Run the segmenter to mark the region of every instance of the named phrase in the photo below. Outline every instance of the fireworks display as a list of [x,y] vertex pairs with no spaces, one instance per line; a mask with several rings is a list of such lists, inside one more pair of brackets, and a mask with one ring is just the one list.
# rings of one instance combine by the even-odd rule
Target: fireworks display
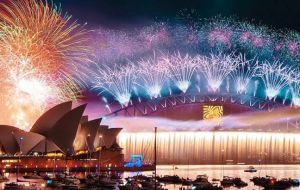
[[[297,74],[296,70],[291,67],[284,66],[282,63],[277,61],[271,62],[266,61],[260,62],[254,59],[246,59],[244,55],[224,54],[212,54],[207,56],[198,54],[192,56],[188,54],[184,56],[177,53],[171,54],[164,54],[162,53],[159,58],[152,58],[134,63],[130,64],[130,67],[126,66],[119,67],[115,65],[113,69],[106,67],[95,72],[94,83],[94,88],[101,91],[101,89],[110,93],[121,105],[126,106],[130,100],[131,94],[134,90],[134,83],[138,84],[147,93],[150,98],[155,98],[159,97],[164,86],[167,88],[171,83],[166,81],[173,81],[175,86],[181,90],[181,92],[186,93],[187,89],[191,87],[197,88],[193,79],[192,75],[203,76],[206,83],[202,85],[206,87],[208,93],[215,93],[229,91],[229,83],[234,85],[233,93],[245,93],[250,83],[252,78],[256,78],[260,79],[265,87],[265,96],[271,100],[276,98],[284,88],[290,84],[291,88],[292,100],[295,105],[298,105],[299,91]],[[222,86],[227,80],[227,85]],[[255,86],[258,81],[256,79]]]
[[205,76],[206,79],[209,86],[212,91],[216,92],[219,88],[226,77],[233,71],[237,68],[238,64],[237,59],[234,59],[232,55],[227,55],[221,54],[217,55],[211,54],[210,57],[197,56],[197,61],[198,63],[203,76]]
[[87,51],[87,47],[84,43],[86,40],[84,36],[86,31],[79,26],[76,22],[72,22],[70,16],[62,15],[60,9],[41,0],[31,0],[25,1],[18,0],[0,4],[0,55],[1,77],[1,110],[7,110],[1,113],[1,123],[10,124],[22,129],[29,130],[34,121],[43,113],[48,106],[67,100],[75,100],[79,94],[79,84],[72,76],[72,72],[78,68],[77,63],[83,63],[87,61],[87,57],[85,54]]
[[271,63],[267,61],[262,63],[262,64],[258,66],[258,71],[259,75],[263,81],[265,86],[266,96],[270,99],[275,98],[280,92],[288,83],[291,74],[289,73],[292,73],[292,69],[283,65],[283,64],[277,61]]
[[[139,100],[145,95],[151,98],[170,95],[178,92],[173,87],[179,89],[181,93],[194,92],[212,93],[227,92],[240,94],[244,93],[275,100],[290,100],[294,105],[298,105],[299,92],[298,87],[299,81],[297,76],[299,72],[298,65],[300,52],[299,45],[300,40],[298,33],[293,31],[277,31],[268,27],[247,22],[242,22],[229,18],[217,18],[192,21],[187,18],[181,19],[180,25],[169,22],[163,23],[156,23],[149,26],[133,29],[129,31],[110,31],[103,40],[105,44],[109,44],[114,48],[105,47],[107,54],[100,54],[102,58],[97,64],[111,65],[110,61],[118,64],[120,68],[126,62],[133,62],[136,74],[135,83],[138,88],[131,89],[138,96]],[[161,52],[156,58],[148,58],[154,51]],[[96,89],[110,91],[104,87],[97,85]]]
[[294,69],[290,75],[291,76],[287,79],[288,81],[290,90],[292,97],[292,104],[296,106],[300,106],[300,89],[299,72],[299,68],[295,68],[297,69]]
[[195,73],[197,66],[195,59],[191,58],[187,53],[185,56],[180,55],[180,53],[178,53],[170,57],[170,59],[166,59],[169,63],[169,68],[172,74],[172,77],[171,77],[178,88],[184,93],[187,91],[191,84],[191,81],[194,73]]
[[[103,89],[108,92],[123,106],[127,106],[130,100],[134,82],[135,80],[135,73],[136,75],[133,65],[128,65],[124,67],[119,67],[116,65],[112,68],[105,66],[98,68],[95,73],[94,71],[93,87],[95,90],[104,88]],[[101,91],[100,94],[102,93]]]
[[167,81],[169,74],[168,66],[166,60],[162,57],[156,57],[156,55],[154,55],[154,57],[149,59],[145,59],[138,62],[137,66],[138,70],[138,75],[140,80],[137,81],[138,86],[142,87],[147,93],[150,97],[151,98],[156,98],[160,96],[161,94],[161,90],[166,81]]
[[254,60],[247,60],[245,56],[241,54],[237,56],[237,60],[238,64],[237,68],[231,73],[232,78],[233,78],[236,90],[237,93],[242,94],[240,93],[245,93],[249,84],[251,79],[256,76],[256,72],[257,68],[256,69],[257,63],[258,62],[253,59]]
[[300,106],[300,85],[299,80],[297,80],[291,83],[292,102],[295,106]]

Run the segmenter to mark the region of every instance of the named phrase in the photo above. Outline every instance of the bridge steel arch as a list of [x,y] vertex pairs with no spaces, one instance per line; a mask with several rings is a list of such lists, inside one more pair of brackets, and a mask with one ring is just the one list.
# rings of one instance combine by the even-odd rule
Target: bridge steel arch
[[191,104],[217,103],[222,103],[233,104],[243,106],[249,108],[254,111],[271,111],[277,108],[289,107],[289,105],[271,100],[251,96],[244,94],[217,93],[198,94],[183,94],[157,98],[151,99],[144,101],[132,101],[127,107],[123,107],[112,112],[104,117],[123,116],[147,116],[157,112],[164,111],[179,106]]

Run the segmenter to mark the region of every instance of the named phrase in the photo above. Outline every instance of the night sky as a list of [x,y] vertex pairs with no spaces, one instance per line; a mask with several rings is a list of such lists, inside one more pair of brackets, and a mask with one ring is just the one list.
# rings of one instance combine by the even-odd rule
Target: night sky
[[175,18],[179,11],[185,9],[196,9],[200,17],[205,18],[213,17],[218,15],[227,16],[234,16],[240,19],[252,20],[253,18],[257,22],[271,26],[275,28],[290,28],[300,31],[300,1],[278,0],[197,0],[129,0],[53,0],[55,4],[60,4],[63,10],[64,11],[69,13],[81,23],[87,22],[90,27],[98,26],[99,25],[111,27],[123,27],[140,24],[142,25],[150,21],[162,19],[170,19]]

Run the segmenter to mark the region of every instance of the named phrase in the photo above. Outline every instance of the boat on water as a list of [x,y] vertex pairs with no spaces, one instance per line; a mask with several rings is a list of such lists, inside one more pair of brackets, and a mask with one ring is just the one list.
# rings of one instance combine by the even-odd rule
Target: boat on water
[[210,183],[208,179],[208,177],[205,173],[204,175],[197,175],[196,179],[193,181],[192,185],[192,189],[199,190],[222,190],[223,188],[219,186],[219,184],[212,182],[214,183]]
[[197,175],[196,180],[195,178],[194,183],[201,182],[208,182],[208,177],[205,173],[204,175]]
[[120,185],[117,187],[121,190],[139,190],[141,189],[141,185],[133,178],[127,178],[126,181],[127,181],[126,184],[122,185]]
[[121,181],[120,177],[115,175],[113,176],[104,175],[96,174],[91,174],[93,173],[89,174],[85,177],[83,178],[79,178],[81,186],[88,189],[115,189],[117,188],[119,184],[123,183],[123,181]]
[[265,185],[271,183],[271,184],[276,182],[277,180],[277,179],[271,176],[259,177],[255,176],[251,179],[249,180],[252,181],[254,184],[255,185],[263,187]]
[[164,186],[157,180],[153,176],[137,175],[138,176],[130,177],[126,178],[127,183],[124,185],[119,185],[119,189],[122,190],[127,190],[131,189],[136,190],[134,189],[149,190],[154,190],[152,189],[160,190],[164,190],[166,189],[162,187]]
[[80,181],[74,176],[65,173],[63,174],[56,174],[55,177],[47,179],[47,186],[52,188],[67,189],[79,189],[79,185]]
[[191,179],[187,178],[185,179],[184,177],[182,180],[182,185],[184,186],[188,186],[192,185],[193,181]]
[[192,184],[193,184],[193,186],[198,187],[199,190],[201,186],[202,189],[203,188],[207,188],[212,186],[212,185],[208,180],[208,176],[206,175],[198,175],[195,180],[194,180]]
[[222,181],[220,182],[223,187],[229,187],[234,186],[238,188],[240,188],[248,186],[249,185],[240,178],[238,177],[233,178],[235,177],[224,176]]
[[58,189],[79,189],[79,186],[75,184],[69,183],[65,183],[61,181],[55,180],[48,180],[47,182],[47,186],[51,188]]
[[152,189],[160,190],[164,190],[163,186],[158,182],[155,182],[154,179],[152,180],[146,181],[142,181],[140,182],[141,186],[141,189],[146,190],[154,190]]
[[230,187],[234,185],[234,178],[228,176],[224,176],[222,181],[220,182],[223,187]]
[[37,172],[33,172],[35,173],[24,175],[23,178],[26,179],[42,179],[42,176],[38,175],[38,173]]
[[273,183],[273,182],[265,184],[263,186],[265,190],[269,190],[269,189],[271,190],[276,189],[281,190],[290,188],[292,185],[288,179],[284,178],[285,179],[277,180]]
[[177,184],[181,184],[182,182],[182,180],[179,176],[175,175],[166,175],[162,177],[157,177],[157,180],[160,182],[164,183]]
[[243,179],[239,178],[234,178],[233,181],[235,187],[240,188],[248,186],[249,185],[245,182],[241,180]]
[[268,190],[269,189],[278,189],[282,190],[283,189],[287,189],[293,187],[298,187],[299,185],[299,181],[298,179],[284,178],[283,178],[279,180],[274,177],[268,176],[264,177],[254,177],[251,179],[250,179],[255,185],[259,186],[264,187],[264,189]]
[[293,187],[296,187],[300,185],[300,183],[299,179],[290,179],[290,183],[291,182]]
[[63,174],[57,174],[56,177],[57,180],[63,182],[65,184],[73,184],[77,185],[81,182],[80,181],[77,177],[76,179],[76,176],[68,174],[69,173],[65,173]]
[[141,190],[141,187],[140,187],[136,185],[133,185],[127,184],[125,185],[120,185],[117,187],[121,190]]
[[257,169],[253,166],[249,166],[248,168],[244,170],[244,172],[248,172],[252,173],[257,172]]

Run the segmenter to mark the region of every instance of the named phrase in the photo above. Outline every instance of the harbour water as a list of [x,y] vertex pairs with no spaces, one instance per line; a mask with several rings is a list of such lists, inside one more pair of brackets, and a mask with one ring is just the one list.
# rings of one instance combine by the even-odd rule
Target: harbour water
[[[195,179],[196,175],[205,174],[209,177],[210,182],[214,178],[221,179],[222,176],[239,177],[243,180],[248,183],[248,186],[240,189],[251,190],[262,190],[263,188],[254,185],[250,180],[253,176],[264,176],[269,175],[278,178],[300,178],[300,165],[253,165],[258,171],[254,173],[248,173],[243,171],[248,167],[245,165],[189,165],[191,166],[185,165],[159,165],[157,171],[158,175],[177,175],[180,177]],[[180,186],[168,185],[165,187],[170,190],[178,190]],[[124,173],[125,176],[132,175],[136,175],[136,173]],[[141,172],[146,175],[151,174],[151,172]],[[224,188],[227,189],[239,189],[234,187]],[[300,189],[299,187],[295,188],[290,189],[296,190]]]
[[[255,165],[254,167],[259,170],[254,173],[248,173],[243,171],[248,165],[158,165],[157,168],[157,175],[178,175],[179,177],[195,179],[196,176],[202,174],[206,174],[209,178],[210,181],[214,178],[221,179],[222,176],[239,177],[249,184],[248,186],[242,189],[258,190],[263,188],[254,185],[250,180],[254,176],[264,176],[269,175],[278,178],[300,178],[300,165]],[[145,172],[125,172],[122,174],[123,178],[130,176],[133,176],[139,174],[150,175],[154,174],[150,171]],[[170,190],[179,190],[180,185],[168,185],[164,187]],[[46,182],[42,180],[38,180],[38,185],[40,189],[50,190],[52,188],[42,187],[42,185]],[[9,174],[10,181],[16,181],[16,174]],[[86,175],[83,173],[76,173],[77,177],[78,176]],[[5,183],[1,183],[1,188],[3,189]],[[232,187],[227,189],[238,189],[233,187]],[[292,188],[291,189],[295,190],[300,188]]]

